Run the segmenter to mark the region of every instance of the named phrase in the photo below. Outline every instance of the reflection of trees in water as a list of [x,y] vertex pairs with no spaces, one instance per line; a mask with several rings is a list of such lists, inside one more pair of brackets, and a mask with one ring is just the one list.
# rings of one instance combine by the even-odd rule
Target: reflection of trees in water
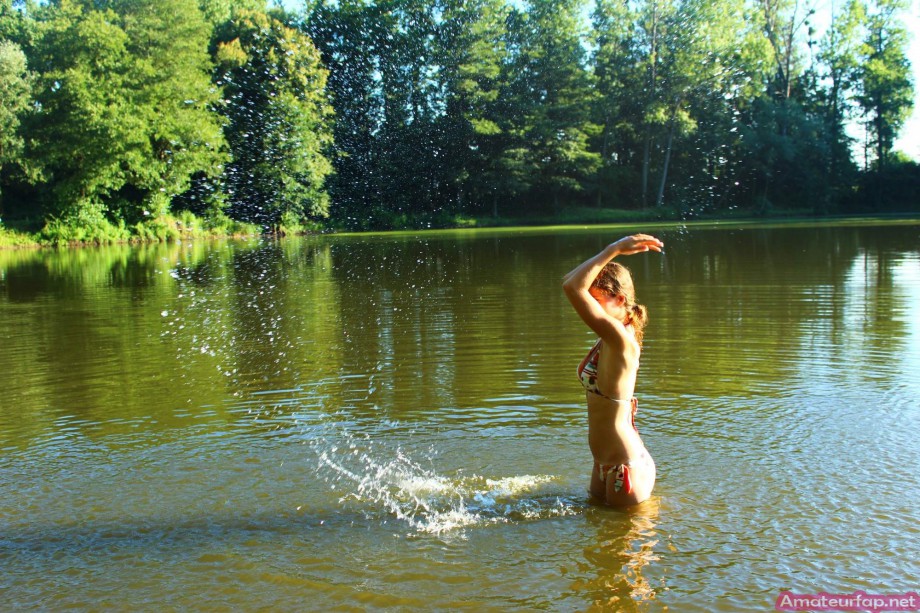
[[260,241],[255,248],[234,250],[210,265],[208,273],[192,275],[207,287],[199,295],[199,304],[190,310],[192,328],[201,338],[189,338],[199,349],[210,348],[213,363],[224,376],[223,387],[240,399],[239,406],[250,406],[255,418],[268,418],[293,412],[308,405],[314,409],[329,394],[328,383],[336,377],[343,359],[336,322],[337,305],[340,299],[334,283],[330,283],[329,246],[320,241],[295,239],[286,241]]
[[598,529],[597,543],[585,549],[586,566],[581,574],[584,578],[579,579],[573,586],[574,591],[590,603],[584,610],[589,611],[615,611],[619,612],[648,611],[657,597],[656,588],[646,576],[652,564],[658,560],[655,548],[660,540],[657,530],[660,502],[656,496],[637,507],[626,511],[598,508],[586,514],[588,521],[594,523]]
[[887,228],[814,227],[770,229],[698,231],[666,238],[667,254],[655,267],[641,269],[644,278],[636,282],[650,306],[651,320],[648,336],[649,361],[644,373],[654,388],[677,394],[740,395],[756,394],[762,385],[775,392],[775,384],[800,375],[804,366],[834,363],[852,340],[854,305],[853,267],[865,259],[879,280],[859,303],[860,325],[872,319],[872,326],[860,342],[889,342],[887,351],[895,351],[904,334],[904,324],[890,317],[891,309],[901,308],[891,289],[891,266],[900,254],[916,249],[916,228],[895,226]]
[[[560,274],[606,241],[599,234],[563,234],[442,236],[327,237],[259,244],[258,248],[226,250],[216,261],[213,254],[189,267],[189,282],[200,285],[210,301],[196,327],[215,336],[213,344],[224,350],[224,366],[236,373],[223,383],[238,392],[276,390],[321,385],[328,407],[374,418],[383,414],[398,417],[438,410],[521,405],[526,411],[540,405],[547,392],[579,402],[578,390],[570,375],[571,363],[580,359],[579,333],[586,334],[557,289]],[[676,393],[697,392],[701,380],[725,393],[751,394],[755,387],[794,376],[798,363],[844,338],[852,297],[847,284],[854,261],[871,250],[884,271],[886,251],[906,247],[909,241],[890,239],[898,231],[836,228],[805,228],[776,230],[700,231],[670,242],[667,256],[629,258],[641,296],[652,308],[649,361],[643,372],[667,374],[667,381],[644,386]],[[886,309],[884,297],[879,295],[879,309]]]
[[339,303],[343,346],[349,355],[348,371],[359,376],[350,383],[353,398],[364,392],[366,405],[404,413],[482,407],[486,399],[518,397],[518,403],[534,404],[528,389],[540,381],[549,361],[539,356],[557,336],[568,314],[558,309],[559,261],[554,256],[556,237],[481,236],[472,238],[450,236],[358,241],[350,238],[333,243],[332,272],[341,293],[349,298]]
[[[168,273],[171,268],[184,259],[195,261],[207,252],[206,247],[173,244],[11,252],[0,252],[0,300],[5,322],[15,334],[0,334],[4,339],[0,367],[6,376],[5,401],[16,408],[17,430],[41,432],[58,417],[76,420],[80,428],[118,419],[123,423],[152,416],[167,420],[175,404],[162,391],[158,379],[166,377],[174,355],[163,356],[159,335],[162,311],[169,307],[175,294],[176,282]],[[89,428],[87,434],[99,434],[98,428]]]
[[[47,421],[47,407],[62,406],[93,421],[117,406],[127,413],[168,419],[180,402],[201,406],[236,394],[291,389],[311,402],[321,395],[327,407],[372,416],[387,413],[397,418],[444,409],[518,410],[539,420],[542,407],[581,403],[580,391],[572,372],[591,340],[558,289],[561,275],[614,237],[594,231],[317,237],[271,242],[165,245],[60,251],[0,252],[0,302],[11,307],[6,325],[30,331],[9,336],[0,361],[9,382],[7,397],[21,414]],[[639,393],[689,394],[747,395],[800,375],[802,368],[843,355],[865,365],[879,364],[908,341],[907,296],[899,291],[893,271],[908,253],[917,253],[916,225],[872,228],[829,227],[700,231],[666,235],[667,254],[624,259],[635,275],[640,300],[649,305],[651,317]]]

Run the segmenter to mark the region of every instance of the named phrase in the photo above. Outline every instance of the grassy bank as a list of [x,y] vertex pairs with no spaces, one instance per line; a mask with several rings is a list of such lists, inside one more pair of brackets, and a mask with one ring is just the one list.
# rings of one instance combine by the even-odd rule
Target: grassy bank
[[[738,222],[765,224],[780,222],[832,222],[844,220],[917,219],[920,213],[853,214],[844,216],[816,215],[811,210],[775,210],[765,214],[761,211],[737,209],[715,213],[699,212],[688,213],[674,210],[654,208],[635,210],[602,209],[585,207],[572,207],[554,215],[504,216],[487,216],[439,215],[433,218],[401,219],[400,227],[388,227],[378,231],[416,231],[420,230],[629,224],[664,224]],[[82,246],[124,243],[148,243],[259,236],[265,233],[259,226],[237,222],[225,217],[214,219],[201,219],[185,211],[177,216],[165,215],[131,226],[106,222],[80,226],[71,226],[55,220],[38,229],[30,229],[27,221],[11,228],[0,225],[0,249]],[[343,228],[327,228],[320,225],[279,228],[282,234],[300,234],[330,232],[349,232]]]
[[261,228],[255,225],[238,222],[226,217],[207,219],[200,218],[187,211],[176,215],[167,214],[131,225],[121,223],[115,224],[103,219],[77,225],[59,220],[53,220],[38,228],[35,222],[24,220],[7,227],[0,225],[0,249],[81,246],[126,243],[148,243],[217,238],[252,236],[261,234]]
[[675,210],[654,208],[625,210],[588,207],[573,207],[562,210],[559,214],[551,214],[531,216],[490,217],[477,217],[466,220],[465,227],[491,227],[533,225],[537,226],[548,225],[590,225],[663,221],[678,221],[685,220],[686,216]]
[[5,228],[0,225],[0,249],[26,248],[39,246],[38,242],[31,234],[21,231]]
[[596,225],[627,224],[665,224],[739,222],[765,224],[780,222],[838,222],[844,220],[852,220],[857,223],[863,220],[920,220],[920,212],[915,211],[895,212],[858,212],[843,214],[816,214],[810,209],[776,209],[766,212],[758,210],[737,208],[710,212],[706,211],[682,211],[654,208],[635,210],[601,209],[584,207],[568,209],[558,215],[510,217],[479,217],[461,218],[455,227],[481,228],[492,227]]

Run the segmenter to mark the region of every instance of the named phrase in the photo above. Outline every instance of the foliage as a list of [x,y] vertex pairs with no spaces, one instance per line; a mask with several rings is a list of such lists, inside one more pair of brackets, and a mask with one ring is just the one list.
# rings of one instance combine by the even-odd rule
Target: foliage
[[499,193],[513,194],[519,190],[513,172],[508,172],[507,151],[510,144],[508,126],[502,126],[502,89],[507,75],[504,70],[509,58],[506,24],[510,8],[499,0],[446,1],[436,49],[438,56],[444,58],[439,74],[443,83],[444,115],[440,122],[446,161],[449,171],[446,181],[457,191],[455,203],[459,208],[476,209],[487,205],[496,216]]
[[5,165],[18,160],[23,146],[23,139],[19,130],[20,118],[28,108],[31,101],[32,75],[28,72],[25,54],[17,44],[8,40],[0,40],[0,170]]
[[[916,165],[899,160],[893,146],[915,97],[906,52],[910,34],[900,23],[906,0],[851,0],[836,6],[825,33],[816,32],[813,3],[784,0],[548,0],[316,0],[297,16],[258,0],[0,0],[0,215],[9,226],[29,219],[47,242],[167,240],[186,235],[251,232],[254,224],[274,232],[445,226],[485,219],[604,219],[636,215],[644,219],[703,212],[710,215],[809,209],[819,215],[862,210],[916,209]],[[850,126],[858,122],[865,136],[855,143]]]
[[[0,225],[0,249],[48,246],[62,246],[84,244],[103,244],[137,242],[172,242],[225,237],[248,237],[260,234],[261,227],[236,221],[224,216],[201,218],[188,211],[183,211],[177,215],[167,214],[126,227],[123,223],[113,224],[101,216],[76,220],[52,219],[38,232],[30,232],[20,229],[9,229]],[[82,214],[86,217],[88,212],[84,210]]]
[[457,131],[456,100],[444,91],[459,79],[457,58],[451,55],[456,47],[446,48],[440,43],[456,35],[456,7],[438,2],[427,3],[415,0],[381,0],[377,2],[346,1],[320,2],[314,7],[307,25],[330,72],[329,88],[335,108],[336,178],[332,185],[333,213],[346,227],[363,228],[391,224],[406,216],[423,215],[449,204],[455,195],[457,177],[463,173],[454,166],[461,159],[454,155],[464,140]]
[[306,219],[327,217],[329,201],[323,183],[333,168],[326,156],[332,141],[330,123],[332,111],[325,94],[327,71],[321,66],[319,52],[307,36],[282,21],[283,15],[244,10],[237,13],[232,20],[219,29],[216,38],[217,82],[224,87],[223,113],[228,119],[225,132],[232,154],[224,176],[230,201],[230,214],[235,218],[277,229],[282,225],[298,225]]
[[0,225],[0,249],[5,249],[31,247],[36,245],[36,241],[26,233],[8,229]]
[[865,8],[860,0],[850,0],[841,13],[831,15],[831,23],[826,36],[819,44],[819,68],[813,72],[819,80],[813,90],[817,114],[823,118],[824,130],[821,137],[826,145],[828,154],[827,179],[831,187],[824,200],[839,200],[839,194],[845,193],[847,185],[852,185],[855,172],[855,164],[851,155],[852,141],[846,130],[847,123],[853,119],[855,111],[848,103],[857,90],[857,80],[860,42],[859,35],[865,23]]
[[868,14],[863,45],[860,51],[860,64],[857,71],[859,82],[858,102],[863,112],[869,143],[875,145],[875,162],[879,170],[884,170],[888,163],[895,136],[906,120],[912,107],[914,90],[910,77],[910,67],[906,57],[908,38],[906,30],[898,18],[899,12],[907,8],[905,0],[877,0],[875,10]]
[[130,233],[123,220],[114,223],[108,219],[102,205],[85,203],[78,208],[71,208],[64,217],[50,218],[39,234],[39,240],[44,243],[60,246],[83,243],[91,243],[100,244],[124,241],[130,239]]
[[98,230],[101,217],[132,223],[151,213],[155,216],[167,212],[172,198],[187,190],[194,172],[218,173],[225,158],[219,119],[210,109],[217,99],[209,78],[210,64],[206,51],[209,32],[197,7],[188,0],[129,0],[87,4],[73,0],[63,0],[58,4],[48,5],[39,13],[39,37],[36,43],[35,64],[40,73],[36,98],[37,108],[25,127],[29,136],[28,153],[39,171],[39,184],[50,188],[49,212],[71,220],[84,220]]
[[562,197],[580,192],[583,188],[583,181],[597,170],[600,162],[599,155],[588,147],[589,138],[599,133],[600,127],[591,122],[590,112],[595,94],[592,77],[585,67],[585,52],[581,42],[584,35],[580,18],[583,6],[581,0],[531,0],[526,13],[513,20],[512,40],[517,52],[509,79],[509,97],[514,109],[509,122],[512,132],[518,137],[517,148],[521,150],[525,181],[537,193],[551,195],[554,210],[560,210]]

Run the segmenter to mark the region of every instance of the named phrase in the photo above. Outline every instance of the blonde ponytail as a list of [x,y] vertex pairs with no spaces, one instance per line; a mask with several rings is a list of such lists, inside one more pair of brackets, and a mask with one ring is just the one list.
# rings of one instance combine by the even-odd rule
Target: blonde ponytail
[[627,313],[626,324],[632,326],[635,338],[641,347],[644,334],[644,329],[648,321],[647,309],[644,305],[634,304],[627,308]]

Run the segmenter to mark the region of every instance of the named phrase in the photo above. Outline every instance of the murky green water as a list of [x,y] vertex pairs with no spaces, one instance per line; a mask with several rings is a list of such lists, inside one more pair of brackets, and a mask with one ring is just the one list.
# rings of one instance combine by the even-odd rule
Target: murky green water
[[0,254],[0,569],[0,595],[5,609],[256,610],[491,610],[738,611],[771,610],[779,591],[897,593],[920,586],[920,484],[920,224],[702,229],[645,227],[665,238],[667,254],[629,257],[639,295],[651,313],[639,383],[639,427],[659,467],[654,499],[632,514],[589,506],[585,492],[590,468],[582,390],[573,371],[592,341],[559,289],[561,275],[627,230],[607,228],[305,238],[295,240]]

